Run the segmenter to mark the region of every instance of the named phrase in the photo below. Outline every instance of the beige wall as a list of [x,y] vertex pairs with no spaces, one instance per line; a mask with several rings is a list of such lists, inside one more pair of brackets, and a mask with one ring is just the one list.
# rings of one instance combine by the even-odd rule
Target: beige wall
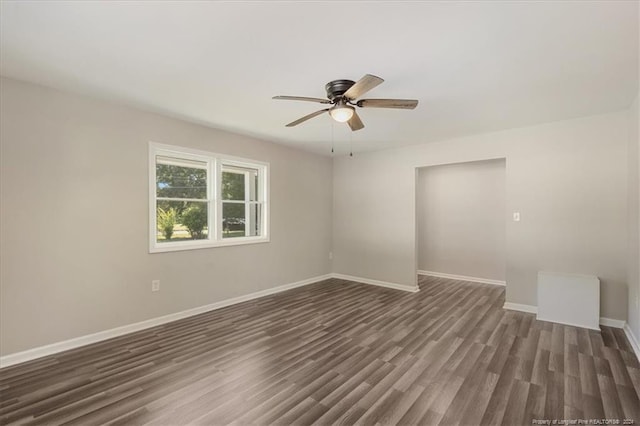
[[595,274],[601,278],[601,314],[606,317],[623,320],[627,318],[627,135],[628,111],[576,119],[434,143],[356,155],[352,158],[339,158],[334,161],[334,272],[412,286],[416,283],[417,253],[415,206],[416,167],[506,157],[507,212],[521,212],[521,222],[507,221],[506,297],[508,302],[536,305],[536,273],[541,270]]
[[[212,129],[109,103],[89,99],[7,79],[1,79],[1,131],[1,224],[0,347],[4,355],[160,316],[325,274],[330,273],[332,166],[331,159],[310,154],[271,143]],[[154,254],[148,254],[148,141],[191,147],[268,162],[271,166],[271,243]],[[152,279],[161,279],[161,291],[153,294],[149,288]]]
[[417,214],[416,221],[418,244],[418,270],[505,281],[506,207],[505,159],[453,164],[421,168],[418,173],[417,194]]
[[640,273],[639,269],[640,257],[640,170],[640,141],[638,96],[629,111],[628,165],[629,169],[628,190],[628,225],[629,229],[628,236],[629,251],[628,258],[628,280],[629,284],[628,317],[627,321],[637,340],[640,341]]

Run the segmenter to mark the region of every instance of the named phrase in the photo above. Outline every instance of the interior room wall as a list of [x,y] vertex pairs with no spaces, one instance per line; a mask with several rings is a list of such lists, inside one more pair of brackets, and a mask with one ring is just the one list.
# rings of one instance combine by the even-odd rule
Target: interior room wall
[[629,293],[628,308],[629,312],[627,321],[637,341],[640,341],[640,273],[639,269],[640,259],[640,169],[640,152],[639,109],[638,105],[639,97],[636,98],[629,111],[628,166],[629,170],[628,179],[628,242],[629,247],[628,258],[628,271]]
[[[329,273],[332,221],[332,159],[243,136],[213,129],[127,107],[2,78],[0,103],[1,139],[1,217],[0,354],[5,355],[193,308]],[[152,254],[148,254],[148,141],[191,147],[270,163],[270,243]],[[152,279],[161,279],[161,291],[151,293]]]
[[506,158],[507,212],[520,211],[521,222],[508,221],[506,227],[506,298],[508,302],[535,306],[537,274],[539,270],[593,274],[601,279],[601,316],[622,320],[627,319],[627,178],[628,110],[614,113],[562,121],[433,143],[421,144],[409,147],[358,154],[353,157],[336,158],[334,162],[334,225],[333,230],[334,272],[390,282],[411,287],[416,284],[417,256],[415,205],[416,168],[440,164]]
[[418,172],[417,203],[418,270],[502,281],[505,281],[506,231],[506,168],[504,158],[486,161],[460,163],[420,168]]

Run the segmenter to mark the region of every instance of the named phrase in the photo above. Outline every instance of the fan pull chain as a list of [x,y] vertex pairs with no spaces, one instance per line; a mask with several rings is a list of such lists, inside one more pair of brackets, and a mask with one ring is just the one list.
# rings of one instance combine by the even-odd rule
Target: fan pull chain
[[353,137],[353,132],[349,132],[350,138],[350,157],[353,157],[352,147]]
[[332,119],[331,124],[331,152],[333,155],[334,151],[334,123]]

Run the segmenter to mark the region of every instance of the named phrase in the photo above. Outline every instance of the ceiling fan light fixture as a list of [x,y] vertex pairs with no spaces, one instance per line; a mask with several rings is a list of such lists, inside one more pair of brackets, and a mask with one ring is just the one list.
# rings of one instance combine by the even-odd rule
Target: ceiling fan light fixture
[[354,107],[340,103],[334,106],[329,112],[331,116],[335,121],[343,123],[349,121],[353,117],[354,113]]

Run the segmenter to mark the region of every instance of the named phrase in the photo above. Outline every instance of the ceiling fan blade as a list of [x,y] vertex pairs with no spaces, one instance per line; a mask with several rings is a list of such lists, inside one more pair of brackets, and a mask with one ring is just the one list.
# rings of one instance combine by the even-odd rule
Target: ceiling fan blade
[[365,127],[359,116],[355,110],[352,117],[348,122],[348,124],[353,132],[361,129]]
[[329,111],[329,108],[321,110],[312,113],[305,116],[286,125],[286,127],[293,127],[319,115],[320,115],[325,112]]
[[359,80],[342,95],[352,100],[358,98],[364,94],[380,84],[385,81],[383,79],[373,75],[367,74]]
[[331,103],[330,100],[326,99],[310,97],[290,96],[275,96],[271,99],[282,100],[289,100],[304,101],[315,102],[324,104],[328,104]]
[[418,104],[418,100],[396,99],[364,99],[357,102],[357,106],[365,108],[384,108],[407,109],[414,109]]

